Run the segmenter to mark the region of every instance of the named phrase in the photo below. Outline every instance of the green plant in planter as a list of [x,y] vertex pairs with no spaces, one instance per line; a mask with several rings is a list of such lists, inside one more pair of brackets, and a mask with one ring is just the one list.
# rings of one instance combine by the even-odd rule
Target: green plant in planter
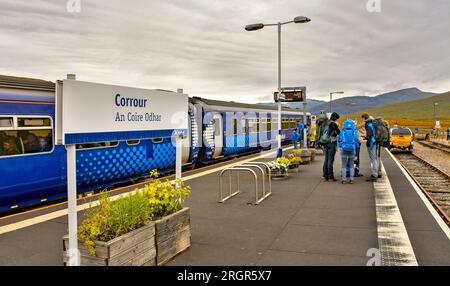
[[185,185],[181,180],[177,180],[174,185],[168,181],[164,182],[159,180],[155,180],[154,182],[145,186],[142,191],[147,198],[150,210],[152,220],[156,220],[158,219],[176,212],[182,209],[184,201],[189,197],[190,193],[190,187]]
[[106,242],[120,236],[139,228],[153,221],[176,212],[183,208],[183,204],[190,194],[190,187],[185,185],[181,180],[177,180],[174,185],[168,181],[156,180],[148,184],[142,189],[113,201],[108,197],[107,193],[101,193],[98,207],[88,209],[86,216],[78,229],[78,237],[85,245],[90,254],[95,254],[95,241],[102,241]]
[[288,155],[288,159],[292,165],[299,164],[303,162],[301,158],[301,157],[295,155],[295,154],[292,153]]
[[287,172],[287,171],[289,167],[290,163],[289,159],[282,157],[275,160],[268,162],[267,164],[272,171],[274,171]]
[[150,171],[150,178],[154,179],[158,178],[160,174],[158,173],[157,169],[154,169]]

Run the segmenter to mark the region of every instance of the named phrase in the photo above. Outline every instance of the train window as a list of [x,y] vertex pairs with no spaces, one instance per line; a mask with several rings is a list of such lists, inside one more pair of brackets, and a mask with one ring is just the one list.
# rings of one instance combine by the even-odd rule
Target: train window
[[237,126],[237,119],[233,119],[232,122],[233,135],[237,135],[238,132],[237,129],[238,131]]
[[165,140],[162,138],[153,138],[152,141],[154,144],[159,144],[163,142]]
[[412,133],[410,129],[404,128],[395,128],[397,129],[392,129],[392,130],[391,134],[395,136],[412,136]]
[[282,129],[285,130],[289,129],[289,123],[288,119],[282,119]]
[[263,118],[265,119],[260,119],[260,124],[257,124],[260,126],[260,130],[261,132],[265,132],[267,127],[267,119]]
[[115,147],[120,143],[117,141],[113,141],[109,142],[103,142],[93,143],[83,144],[79,144],[75,147],[78,149],[91,149],[102,148]]
[[12,128],[13,126],[13,118],[11,117],[0,117],[0,128]]
[[219,136],[221,135],[220,132],[221,129],[219,128],[221,127],[220,124],[220,120],[218,119],[214,119],[214,134],[215,136]]
[[47,153],[52,151],[53,147],[52,129],[35,129],[31,130],[26,130],[0,131],[0,156],[10,156],[27,154],[40,153]]
[[241,119],[241,126],[242,134],[246,134],[247,133],[246,126],[246,119],[242,118],[244,119]]
[[296,124],[296,120],[293,118],[291,118],[290,121],[290,127],[291,129],[295,129],[297,127]]
[[249,126],[248,127],[249,129],[249,133],[258,133],[259,131],[259,120],[255,119],[249,119],[248,122]]
[[51,119],[49,118],[18,118],[18,127],[51,127]]
[[14,121],[13,117],[0,117],[0,127],[9,128],[0,132],[0,157],[22,155],[28,154],[47,153],[51,152],[53,149],[53,137],[52,122],[50,117],[30,117],[17,118],[18,128],[14,128]]
[[131,146],[138,145],[140,142],[140,140],[128,140],[126,141],[127,145]]

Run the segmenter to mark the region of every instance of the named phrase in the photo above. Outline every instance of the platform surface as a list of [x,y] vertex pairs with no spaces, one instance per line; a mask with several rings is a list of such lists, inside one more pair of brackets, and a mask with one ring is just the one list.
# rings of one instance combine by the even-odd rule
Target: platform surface
[[[236,159],[183,174],[192,189],[192,194],[186,205],[191,207],[191,222],[192,244],[188,250],[174,258],[168,265],[354,265],[365,266],[372,257],[366,256],[369,250],[378,249],[377,218],[373,183],[365,181],[365,177],[356,178],[356,182],[352,185],[335,182],[325,182],[322,177],[323,156],[318,155],[313,163],[300,167],[300,173],[291,173],[288,180],[272,182],[273,194],[258,206],[248,204],[255,200],[252,182],[249,176],[241,176],[241,194],[224,203],[218,203],[219,192],[218,174],[223,167],[251,157],[258,158],[260,153],[249,157]],[[62,236],[67,233],[67,216],[56,212],[64,212],[66,204],[61,204],[5,218],[0,220],[0,265],[62,265]],[[450,265],[450,241],[391,157],[383,153],[383,162],[395,195],[412,246],[419,265]],[[364,176],[370,173],[367,153],[364,148],[361,152],[361,166]],[[335,165],[335,177],[339,177],[340,159],[337,153]],[[135,187],[128,187],[114,193],[127,192]],[[267,160],[259,157],[256,161]],[[24,222],[30,225],[23,227]]]

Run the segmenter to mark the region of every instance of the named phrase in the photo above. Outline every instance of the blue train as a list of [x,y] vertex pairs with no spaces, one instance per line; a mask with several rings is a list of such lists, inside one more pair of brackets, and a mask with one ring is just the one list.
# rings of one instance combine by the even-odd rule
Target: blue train
[[[0,76],[0,212],[34,205],[66,197],[66,152],[64,146],[54,145],[55,97],[55,83],[34,79]],[[211,100],[194,97],[189,99],[189,127],[188,134],[183,143],[183,168],[193,168],[198,165],[214,163],[219,160],[257,151],[277,143],[276,107]],[[82,193],[107,188],[130,181],[147,177],[150,170],[156,169],[161,173],[168,173],[174,171],[175,159],[175,149],[170,138],[150,138],[143,140],[116,141],[77,145],[77,192]],[[303,122],[303,114],[300,110],[284,108],[282,114],[282,133],[283,143],[289,142],[293,131],[299,122]]]

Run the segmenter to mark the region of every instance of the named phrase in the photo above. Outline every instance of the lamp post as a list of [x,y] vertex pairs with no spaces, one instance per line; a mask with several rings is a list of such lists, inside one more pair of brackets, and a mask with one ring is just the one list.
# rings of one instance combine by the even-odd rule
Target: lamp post
[[438,104],[438,102],[434,102],[433,107],[434,105],[434,119],[436,122],[436,107]]
[[299,16],[294,18],[294,20],[285,22],[280,22],[272,24],[266,24],[260,23],[247,25],[245,28],[246,31],[254,31],[259,30],[267,26],[277,26],[278,30],[278,97],[277,95],[278,101],[278,133],[277,137],[278,145],[277,154],[277,158],[280,158],[282,156],[281,137],[281,104],[280,97],[282,92],[281,87],[281,26],[286,24],[293,23],[307,23],[311,21],[309,18],[303,16]]
[[344,94],[344,92],[340,91],[338,92],[331,92],[330,95],[330,113],[332,113],[332,95],[335,94]]

